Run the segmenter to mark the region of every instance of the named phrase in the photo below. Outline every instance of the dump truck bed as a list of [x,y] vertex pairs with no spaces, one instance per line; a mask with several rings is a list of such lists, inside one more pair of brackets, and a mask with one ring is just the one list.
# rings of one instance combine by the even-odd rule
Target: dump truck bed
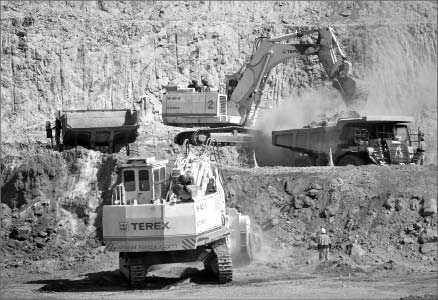
[[122,110],[66,110],[61,113],[62,134],[64,147],[70,147],[81,146],[92,149],[96,146],[107,146],[112,148],[116,145],[125,145],[134,142],[137,136],[138,122],[137,112],[124,109]]

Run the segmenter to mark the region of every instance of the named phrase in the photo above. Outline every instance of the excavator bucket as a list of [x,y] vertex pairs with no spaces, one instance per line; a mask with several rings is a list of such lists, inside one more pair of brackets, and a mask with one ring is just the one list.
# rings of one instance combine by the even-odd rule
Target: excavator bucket
[[339,90],[345,101],[348,101],[354,98],[356,91],[356,85],[357,87],[356,81],[352,78],[348,76],[341,76],[343,77],[338,77],[334,79],[333,80],[333,87]]

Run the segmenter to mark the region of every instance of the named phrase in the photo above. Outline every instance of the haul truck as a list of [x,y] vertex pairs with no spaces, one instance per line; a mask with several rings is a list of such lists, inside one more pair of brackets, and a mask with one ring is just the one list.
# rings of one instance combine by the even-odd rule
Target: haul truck
[[213,273],[219,283],[226,283],[232,280],[233,263],[248,264],[253,256],[253,239],[249,217],[241,214],[234,208],[226,208],[224,186],[220,170],[215,162],[205,155],[197,156],[188,155],[177,159],[173,167],[169,168],[167,160],[156,160],[152,158],[132,158],[119,166],[122,182],[114,191],[112,203],[103,207],[103,239],[108,251],[119,252],[119,267],[121,272],[130,282],[131,286],[143,286],[149,267],[159,264],[194,262],[203,262],[205,269]]
[[128,154],[130,150],[130,144],[134,143],[138,135],[138,128],[139,128],[137,111],[128,109],[103,109],[101,110],[69,110],[57,111],[55,124],[53,128],[50,121],[46,121],[46,126],[47,138],[51,138],[53,146],[53,136],[52,129],[55,129],[56,147],[59,150],[66,150],[77,146],[81,146],[89,149],[98,150],[102,152],[114,153],[125,147]]
[[[306,128],[286,130],[272,131],[272,145],[289,149],[301,155],[294,161],[294,166],[323,166],[328,165],[331,156],[334,164],[339,166],[373,164],[404,164],[417,163],[418,154],[414,149],[414,145],[407,125],[413,121],[412,117],[399,116],[366,116],[362,117],[339,119],[335,126],[321,126],[313,128]],[[419,130],[419,141],[421,134]]]
[[[244,65],[237,73],[228,75],[225,77],[226,90],[222,93],[210,88],[202,92],[197,92],[195,88],[181,88],[177,86],[167,86],[163,102],[163,122],[167,125],[180,127],[197,128],[196,130],[184,131],[175,136],[175,143],[181,145],[187,139],[194,145],[204,144],[209,139],[213,142],[219,144],[229,144],[248,143],[252,139],[254,131],[250,128],[256,118],[263,97],[270,73],[275,66],[292,58],[301,58],[313,55],[317,56],[333,85],[343,97],[347,104],[362,98],[367,93],[357,86],[357,80],[353,77],[351,63],[347,58],[338,41],[332,28],[325,27],[320,29],[296,32],[277,37],[258,37],[254,43],[254,51],[248,63]],[[306,36],[310,38],[313,33],[317,33],[316,43],[287,43],[288,41]]]

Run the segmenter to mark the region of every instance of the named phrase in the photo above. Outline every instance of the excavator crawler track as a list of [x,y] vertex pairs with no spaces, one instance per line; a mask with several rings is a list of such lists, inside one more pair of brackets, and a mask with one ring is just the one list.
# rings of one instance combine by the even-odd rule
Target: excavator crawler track
[[232,265],[232,261],[230,249],[226,244],[225,242],[220,242],[214,249],[214,251],[217,257],[217,266],[218,270],[217,274],[219,283],[224,284],[232,281],[232,272],[233,274]]
[[131,265],[130,268],[130,286],[133,288],[139,288],[144,286],[145,278],[145,270],[143,265]]

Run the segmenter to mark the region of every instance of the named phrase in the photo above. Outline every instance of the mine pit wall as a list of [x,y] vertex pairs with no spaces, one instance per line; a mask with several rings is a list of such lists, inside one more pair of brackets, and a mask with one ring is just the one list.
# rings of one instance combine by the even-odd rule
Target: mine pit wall
[[50,249],[60,246],[82,247],[93,240],[99,243],[101,235],[101,210],[104,202],[111,203],[111,186],[117,179],[113,172],[117,160],[112,156],[84,149],[79,147],[75,150],[66,151],[61,153],[46,149],[41,149],[36,153],[10,160],[6,159],[2,163],[2,237],[7,237],[20,242],[24,249],[35,247]]
[[[152,5],[139,2],[109,2],[102,6],[101,1],[50,1],[34,2],[6,1],[1,3],[2,15],[1,62],[2,140],[25,140],[32,131],[44,131],[44,121],[53,119],[53,113],[59,109],[104,109],[140,107],[137,102],[144,93],[142,121],[147,122],[160,122],[163,87],[172,81],[183,83],[206,75],[216,87],[222,86],[225,74],[235,72],[251,53],[254,39],[259,36],[280,35],[300,27],[305,29],[323,24],[333,24],[340,41],[353,64],[354,74],[363,78],[371,88],[370,103],[360,114],[376,108],[380,114],[404,112],[415,117],[417,125],[425,129],[431,162],[436,163],[437,119],[436,101],[437,31],[436,2],[367,1],[334,3],[324,1],[260,2],[255,3],[214,1],[206,2],[156,2]],[[300,128],[318,114],[329,110],[314,110],[314,116],[307,116],[316,100],[313,96],[304,100],[300,97],[315,89],[322,89],[325,96],[330,94],[322,82],[328,79],[320,64],[311,59],[307,61],[291,62],[274,70],[267,93],[276,101],[292,104],[287,119],[296,121],[291,128]],[[343,101],[337,95],[328,103],[336,112]],[[297,109],[297,102],[303,100],[306,114]],[[260,124],[268,130],[284,129]],[[300,120],[305,114],[310,120]]]

